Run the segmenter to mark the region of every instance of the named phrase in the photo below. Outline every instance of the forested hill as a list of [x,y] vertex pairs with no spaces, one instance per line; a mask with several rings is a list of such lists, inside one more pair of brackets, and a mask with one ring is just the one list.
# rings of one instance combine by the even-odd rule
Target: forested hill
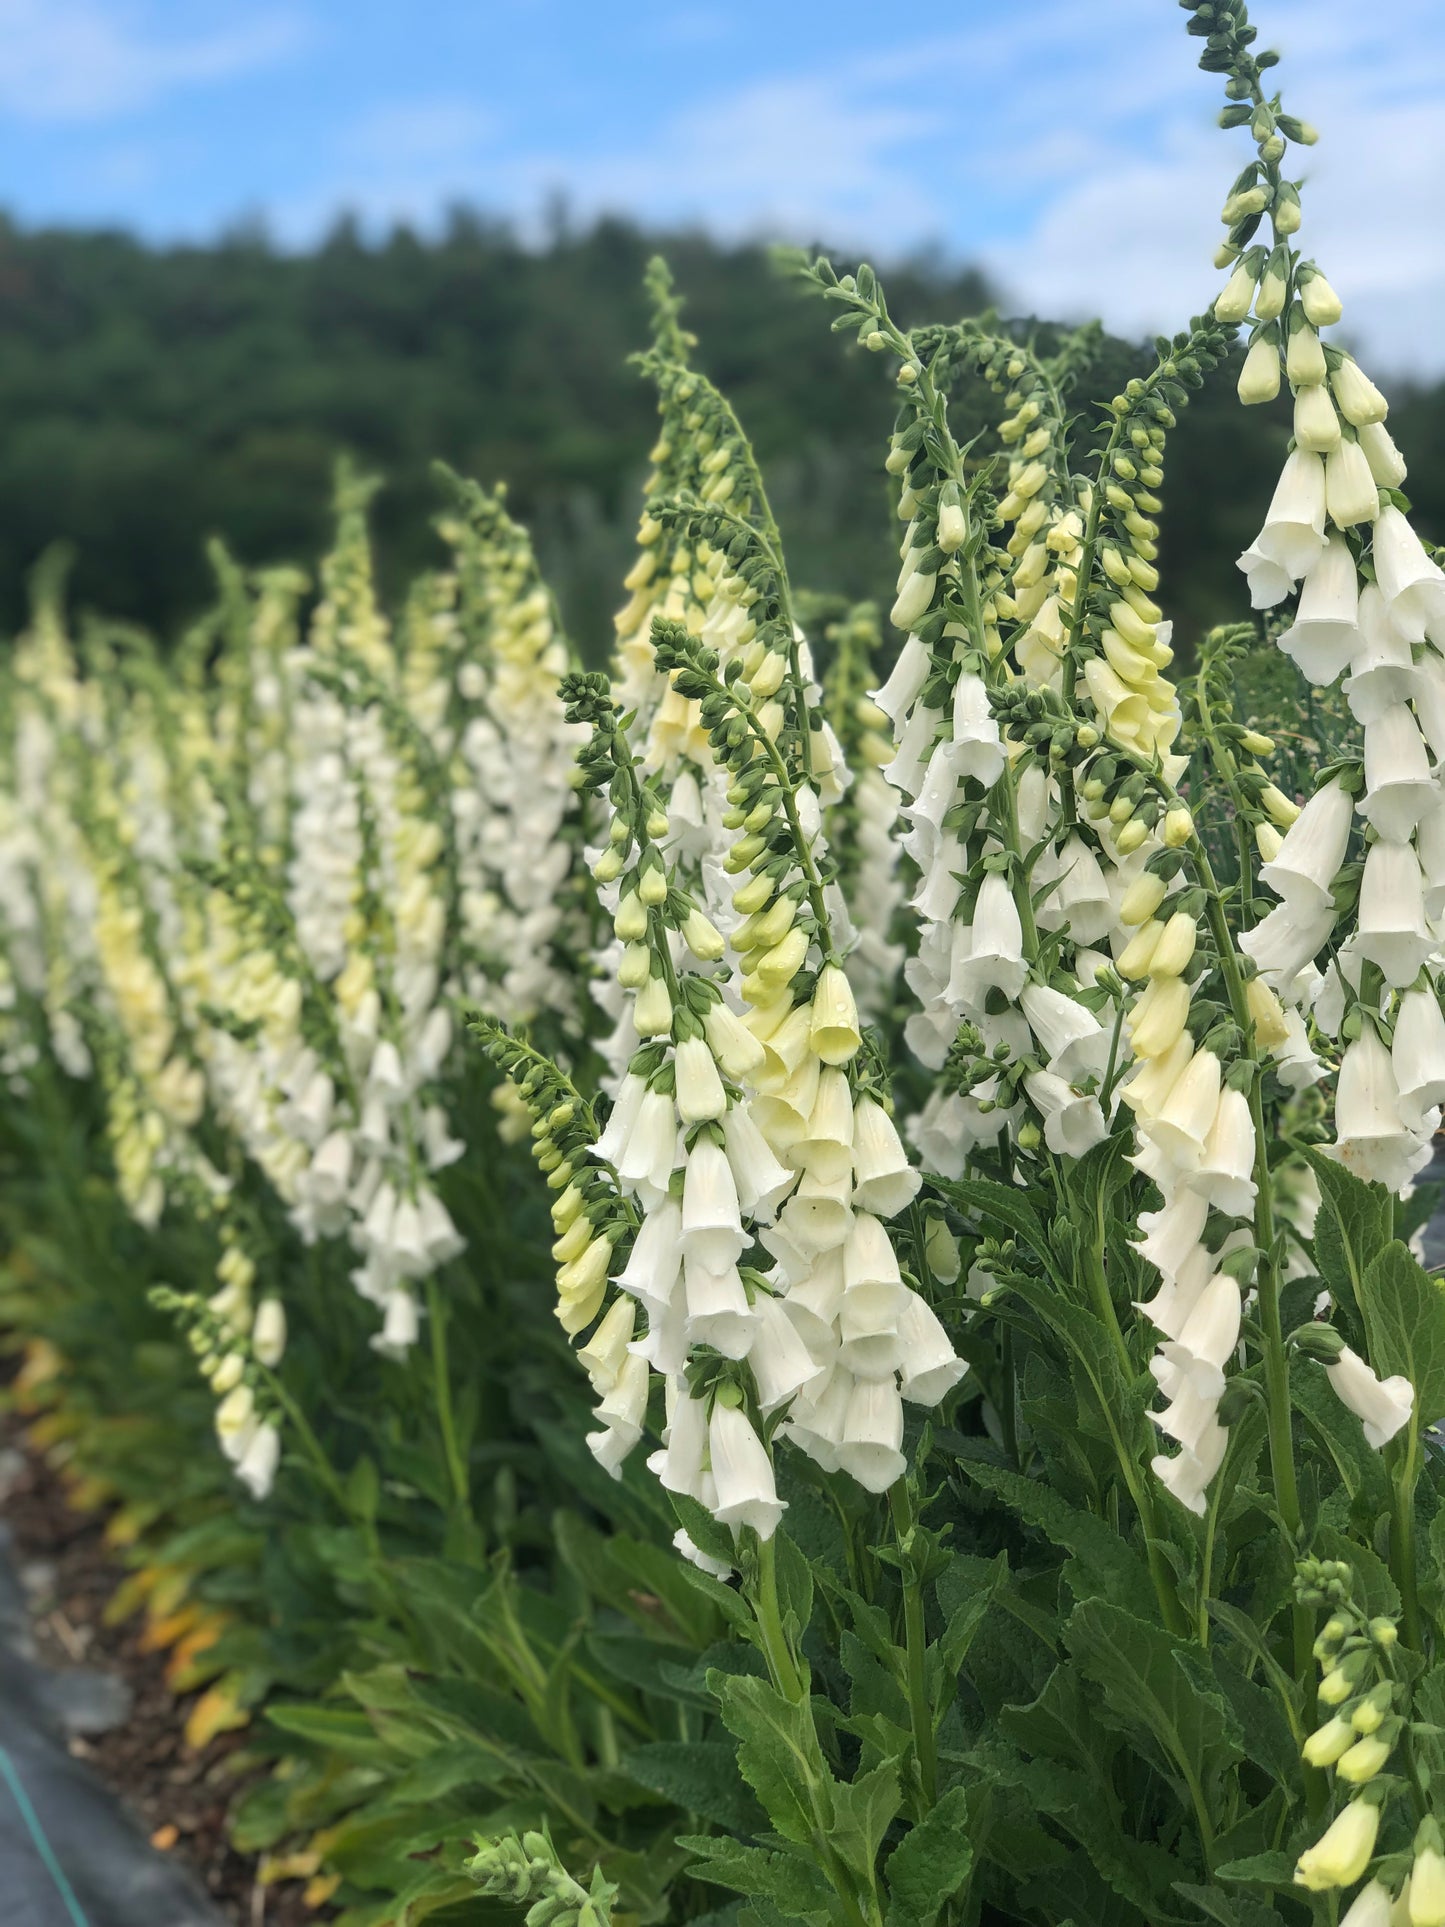
[[[614,220],[528,250],[502,227],[457,215],[443,237],[425,241],[404,230],[371,247],[344,224],[315,253],[286,255],[247,235],[204,248],[152,249],[118,233],[28,232],[0,223],[0,634],[23,615],[25,571],[58,538],[75,545],[75,599],[170,635],[209,598],[204,538],[220,531],[245,561],[312,560],[325,538],[331,464],[344,448],[388,478],[375,515],[383,569],[392,584],[435,557],[429,463],[437,455],[481,479],[508,478],[514,510],[531,524],[574,631],[590,652],[602,647],[635,524],[637,486],[655,429],[651,397],[626,358],[646,340],[643,264],[658,249],[670,259],[704,366],[731,397],[762,458],[797,581],[811,588],[887,596],[897,566],[880,467],[892,410],[886,365],[829,333],[830,312],[779,274],[762,248],[725,246],[697,235],[651,235]],[[1240,412],[1224,376],[1192,406],[1170,452],[1165,527],[1175,610],[1189,629],[1241,606],[1232,558],[1253,532],[1265,503],[1236,478],[1271,475],[1275,462],[1241,460],[1245,437],[1283,437],[1278,411]],[[1426,533],[1445,538],[1445,384],[1398,406],[1390,422],[1413,467],[1409,489]],[[989,296],[977,274],[917,261],[884,275],[894,312],[905,324],[978,312]],[[1100,375],[1105,395],[1131,370],[1134,350],[1110,343]]]

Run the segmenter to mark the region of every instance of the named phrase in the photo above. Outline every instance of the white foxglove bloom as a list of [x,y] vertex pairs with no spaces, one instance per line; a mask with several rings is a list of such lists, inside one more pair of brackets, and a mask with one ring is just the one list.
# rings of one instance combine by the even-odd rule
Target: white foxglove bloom
[[1274,607],[1292,592],[1296,580],[1281,564],[1261,553],[1256,544],[1252,544],[1237,559],[1236,565],[1245,575],[1253,609],[1258,610]]
[[837,1452],[839,1466],[870,1492],[881,1493],[894,1483],[907,1467],[902,1451],[903,1415],[899,1392],[891,1378],[857,1379],[849,1395]]
[[1216,1422],[1201,1434],[1193,1448],[1184,1450],[1174,1456],[1156,1456],[1151,1462],[1152,1472],[1174,1497],[1197,1515],[1203,1516],[1207,1508],[1207,1488],[1222,1463],[1228,1443],[1228,1431]]
[[419,1336],[419,1314],[416,1300],[407,1289],[395,1289],[385,1299],[382,1330],[372,1336],[371,1345],[379,1354],[396,1362],[403,1361]]
[[754,1302],[755,1327],[747,1356],[757,1389],[760,1408],[765,1415],[818,1383],[826,1376],[827,1366],[816,1362],[797,1324],[782,1300],[760,1292]]
[[653,1317],[671,1304],[682,1268],[682,1208],[676,1200],[668,1199],[647,1215],[634,1241],[624,1269],[614,1277],[619,1288],[639,1300]]
[[757,1332],[757,1321],[735,1262],[714,1270],[689,1254],[684,1260],[683,1271],[688,1341],[709,1346],[730,1359],[745,1358]]
[[1364,726],[1365,794],[1359,809],[1383,836],[1397,843],[1409,838],[1422,818],[1440,802],[1440,791],[1434,777],[1421,733],[1409,704],[1401,702]]
[[599,1464],[614,1478],[620,1478],[623,1462],[640,1441],[645,1423],[650,1379],[648,1361],[639,1355],[629,1354],[624,1359],[616,1380],[597,1406],[595,1416],[600,1422],[601,1429],[586,1436],[587,1446]]
[[1418,682],[1410,643],[1392,623],[1378,586],[1372,582],[1363,587],[1359,600],[1359,625],[1365,646],[1352,660],[1350,672],[1343,686],[1353,714],[1365,725],[1375,721],[1395,706],[1407,702],[1416,695]]
[[1400,1097],[1402,1116],[1408,1128],[1423,1130],[1425,1113],[1445,1102],[1445,1018],[1434,989],[1412,989],[1402,998],[1395,1022],[1391,1059]]
[[812,1353],[820,1357],[826,1356],[837,1344],[835,1327],[845,1290],[842,1247],[837,1247],[814,1256],[788,1277],[784,1306]]
[[1381,1183],[1397,1194],[1428,1161],[1431,1151],[1429,1136],[1408,1127],[1402,1118],[1400,1095],[1389,1052],[1372,1025],[1366,1023],[1360,1037],[1348,1047],[1342,1062],[1337,1087],[1335,1118],[1337,1139],[1331,1153],[1358,1177]]
[[1361,1889],[1340,1920],[1340,1927],[1389,1927],[1393,1918],[1394,1901],[1388,1889],[1377,1879],[1369,1882]]
[[1050,986],[1026,983],[1019,1000],[1026,1019],[1048,1061],[1048,1070],[1071,1084],[1091,1076],[1102,1079],[1107,1065],[1110,1038],[1098,1019],[1077,1000]]
[[1414,1407],[1414,1389],[1409,1379],[1401,1375],[1381,1381],[1364,1360],[1346,1345],[1335,1363],[1325,1367],[1332,1387],[1343,1404],[1361,1420],[1367,1441],[1374,1449],[1380,1449],[1409,1422]]
[[877,1100],[865,1095],[860,1097],[853,1112],[853,1140],[854,1202],[859,1210],[885,1218],[894,1216],[913,1200],[921,1185],[921,1176],[910,1164],[892,1121]]
[[[1279,647],[1296,662],[1306,680],[1317,686],[1330,685],[1364,646],[1359,624],[1358,577],[1354,558],[1344,537],[1336,532],[1312,559],[1293,625],[1279,636]],[[1319,457],[1304,457],[1318,466]]]
[[677,1552],[700,1570],[715,1578],[727,1580],[733,1576],[735,1569],[731,1564],[714,1558],[702,1552],[685,1529],[679,1527],[673,1536],[672,1545]]
[[764,1063],[766,1054],[764,1044],[725,1003],[717,1003],[712,1006],[702,1021],[707,1042],[723,1073],[736,1083],[754,1075]]
[[701,1498],[708,1440],[708,1421],[705,1403],[690,1396],[685,1380],[677,1379],[668,1382],[667,1423],[663,1432],[663,1447],[648,1458],[648,1467],[666,1490]]
[[916,1293],[909,1290],[898,1320],[898,1333],[901,1350],[899,1365],[901,1395],[908,1402],[929,1406],[937,1404],[967,1372],[967,1365],[956,1354],[943,1326],[927,1302]]
[[1006,878],[996,872],[988,872],[979,889],[971,925],[955,925],[953,962],[946,995],[954,1002],[981,1009],[989,989],[998,988],[1010,999],[1016,998],[1028,974],[1022,951],[1022,931],[1018,910]]
[[616,1166],[636,1122],[647,1088],[646,1081],[629,1071],[623,1078],[606,1125],[593,1146],[593,1155],[599,1160]]
[[1392,988],[1403,988],[1412,983],[1433,946],[1425,919],[1422,876],[1413,847],[1405,842],[1376,841],[1367,852],[1361,884],[1357,927],[1349,946],[1377,965]]
[[1242,1299],[1239,1286],[1228,1273],[1220,1271],[1208,1282],[1185,1322],[1178,1340],[1166,1342],[1162,1348],[1163,1359],[1181,1374],[1179,1386],[1187,1379],[1204,1396],[1218,1398],[1225,1391],[1224,1367],[1237,1348],[1242,1314]]
[[717,1500],[712,1509],[718,1521],[735,1529],[751,1527],[764,1541],[773,1537],[785,1506],[778,1499],[771,1460],[744,1411],[717,1400],[708,1428],[709,1453]]
[[683,1185],[681,1231],[684,1256],[716,1272],[735,1265],[748,1241],[741,1220],[737,1189],[726,1153],[710,1136],[701,1136],[688,1156]]
[[881,688],[873,692],[872,699],[895,723],[912,708],[927,681],[931,668],[930,652],[917,636],[909,635],[887,680]]
[[1260,554],[1286,571],[1293,581],[1309,573],[1325,546],[1325,464],[1319,456],[1297,448],[1287,458],[1261,531],[1253,545]]
[[1219,1105],[1221,1082],[1220,1062],[1212,1050],[1197,1050],[1180,1076],[1176,1079],[1157,1111],[1147,1121],[1143,1128],[1169,1161],[1180,1171],[1193,1170],[1201,1163]]
[[1181,1264],[1177,1278],[1164,1278],[1152,1299],[1136,1302],[1136,1306],[1166,1338],[1178,1340],[1201,1294],[1212,1277],[1215,1263],[1214,1255],[1204,1245],[1197,1245]]
[[1259,972],[1278,994],[1287,998],[1290,987],[1327,941],[1334,927],[1336,914],[1333,905],[1313,911],[1285,902],[1269,913],[1260,923],[1239,936],[1239,948],[1253,960]]
[[1344,861],[1354,815],[1353,800],[1338,779],[1331,780],[1311,797],[1285,836],[1277,855],[1262,867],[1260,877],[1289,906],[1307,915],[1332,910],[1331,888]]
[[899,1323],[908,1287],[876,1282],[860,1284],[845,1290],[839,1313],[839,1362],[859,1378],[891,1378],[901,1362],[902,1345]]
[[726,1152],[734,1177],[741,1210],[759,1223],[771,1223],[780,1204],[796,1183],[796,1174],[779,1162],[744,1102],[730,1107],[721,1121]]
[[1286,1034],[1284,1040],[1271,1053],[1278,1075],[1288,1089],[1297,1090],[1309,1088],[1323,1078],[1325,1071],[1311,1045],[1304,1020],[1299,1011],[1291,1009],[1285,1012]]
[[713,1054],[705,1038],[694,1035],[677,1044],[674,1057],[677,1111],[684,1123],[708,1121],[721,1117],[727,1109],[727,1099]]
[[1429,629],[1445,634],[1445,573],[1427,554],[1405,515],[1392,505],[1381,510],[1373,531],[1373,552],[1377,581],[1394,623],[1412,641],[1421,641]]
[[945,737],[935,748],[929,760],[922,785],[914,802],[905,807],[904,813],[913,827],[909,842],[910,850],[921,864],[937,846],[941,835],[943,819],[954,806],[958,790],[960,751],[956,744]]
[[1045,1143],[1056,1155],[1079,1157],[1108,1135],[1108,1128],[1096,1097],[1079,1094],[1062,1078],[1050,1071],[1030,1073],[1024,1080],[1025,1091],[1043,1119]]
[[1249,1112],[1249,1100],[1242,1091],[1225,1089],[1219,1093],[1219,1104],[1204,1144],[1204,1155],[1197,1169],[1190,1174],[1190,1184],[1229,1218],[1243,1218],[1253,1211],[1257,1188],[1254,1177],[1254,1121]]
[[953,737],[958,753],[955,764],[957,778],[974,778],[987,789],[992,788],[1002,774],[1005,760],[998,725],[991,712],[986,686],[980,676],[966,671],[955,686],[953,712]]
[[1202,1394],[1187,1380],[1164,1410],[1150,1413],[1151,1420],[1165,1436],[1193,1452],[1216,1422],[1217,1400]]
[[1375,519],[1379,509],[1378,489],[1365,452],[1355,440],[1343,439],[1326,456],[1326,501],[1329,518],[1341,529]]
[[1058,853],[1058,881],[1037,915],[1041,926],[1050,930],[1067,927],[1076,944],[1091,945],[1109,936],[1116,923],[1116,910],[1108,882],[1094,852],[1077,836],[1071,836]]
[[1416,664],[1412,697],[1423,733],[1437,759],[1445,758],[1445,661],[1431,649],[1426,649]]
[[844,1280],[846,1289],[851,1291],[880,1285],[897,1296],[903,1289],[896,1254],[886,1228],[879,1219],[860,1210],[854,1216],[843,1249]]
[[1199,1247],[1208,1213],[1208,1200],[1196,1191],[1180,1190],[1159,1211],[1139,1214],[1139,1227],[1144,1236],[1135,1244],[1140,1256],[1156,1268],[1167,1281],[1177,1281],[1184,1266]]
[[236,1464],[237,1475],[257,1500],[264,1499],[271,1490],[280,1457],[280,1433],[274,1424],[263,1422],[254,1428]]
[[428,1270],[438,1268],[463,1252],[466,1246],[442,1200],[430,1188],[422,1188],[417,1203],[420,1239],[426,1256]]
[[586,1344],[578,1350],[577,1356],[586,1371],[594,1393],[599,1397],[606,1395],[616,1383],[626,1360],[635,1329],[636,1304],[630,1296],[617,1296]]

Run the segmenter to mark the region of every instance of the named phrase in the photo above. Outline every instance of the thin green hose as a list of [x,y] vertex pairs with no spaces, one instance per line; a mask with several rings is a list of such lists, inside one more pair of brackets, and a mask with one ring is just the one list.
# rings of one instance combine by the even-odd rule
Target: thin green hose
[[63,1901],[74,1927],[91,1927],[61,1866],[11,1758],[4,1746],[0,1744],[0,1775],[12,1794],[33,1844]]

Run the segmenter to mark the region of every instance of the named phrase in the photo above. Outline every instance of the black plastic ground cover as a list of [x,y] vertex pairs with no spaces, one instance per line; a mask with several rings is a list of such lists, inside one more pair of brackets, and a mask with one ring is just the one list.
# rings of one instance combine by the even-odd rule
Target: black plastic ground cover
[[56,1674],[41,1666],[34,1657],[24,1591],[17,1576],[9,1530],[0,1522],[0,1927],[221,1927],[221,1917],[185,1868],[156,1852],[110,1791],[68,1750],[68,1738],[125,1716],[125,1689],[110,1676],[80,1668]]

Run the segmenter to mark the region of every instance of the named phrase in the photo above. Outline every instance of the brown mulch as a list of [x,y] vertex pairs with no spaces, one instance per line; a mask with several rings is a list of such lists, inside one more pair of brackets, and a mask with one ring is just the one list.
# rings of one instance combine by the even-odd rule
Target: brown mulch
[[71,1510],[60,1480],[41,1456],[29,1450],[14,1417],[0,1417],[0,1443],[23,1454],[25,1461],[5,1496],[2,1514],[14,1537],[14,1559],[22,1574],[43,1580],[32,1596],[32,1629],[40,1662],[55,1672],[79,1665],[122,1676],[135,1698],[126,1722],[101,1736],[71,1739],[69,1746],[115,1792],[156,1846],[189,1864],[226,1919],[240,1927],[312,1927],[317,1920],[295,1882],[263,1887],[256,1880],[257,1856],[235,1852],[226,1836],[225,1817],[245,1783],[226,1761],[246,1741],[243,1733],[222,1733],[197,1753],[186,1748],[181,1733],[190,1701],[174,1696],[164,1678],[166,1654],[141,1651],[139,1619],[115,1626],[105,1624],[103,1611],[125,1574],[103,1541],[104,1517]]

